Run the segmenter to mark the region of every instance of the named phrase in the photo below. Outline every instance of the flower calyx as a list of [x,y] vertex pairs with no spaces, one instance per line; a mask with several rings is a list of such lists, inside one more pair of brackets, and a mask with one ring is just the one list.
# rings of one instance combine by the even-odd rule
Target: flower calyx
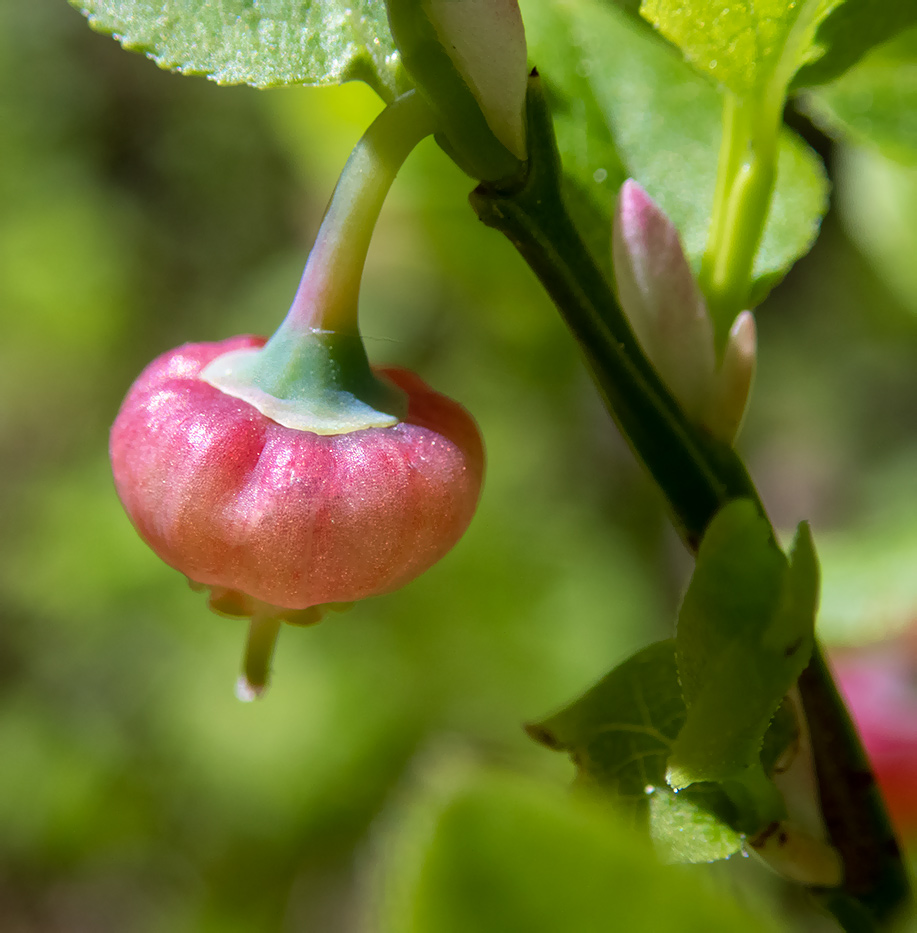
[[404,392],[371,371],[360,336],[312,328],[303,333],[290,334],[286,329],[279,330],[263,348],[250,347],[229,351],[213,360],[202,372],[200,378],[226,394],[243,400],[274,421],[286,427],[322,435],[332,435],[378,427],[390,427],[402,420],[407,410],[407,399]]

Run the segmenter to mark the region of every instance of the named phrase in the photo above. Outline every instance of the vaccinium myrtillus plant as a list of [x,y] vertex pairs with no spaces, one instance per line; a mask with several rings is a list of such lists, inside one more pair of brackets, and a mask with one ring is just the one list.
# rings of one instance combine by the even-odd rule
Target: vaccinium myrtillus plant
[[373,225],[400,161],[429,124],[409,117],[418,104],[413,90],[387,109],[354,151],[326,214],[290,312],[271,341],[246,336],[215,344],[185,345],[151,363],[132,388],[112,429],[111,458],[118,493],[138,531],[160,556],[196,584],[210,589],[210,606],[218,612],[251,618],[251,633],[238,695],[251,699],[263,690],[280,620],[302,625],[319,620],[325,605],[345,604],[399,587],[429,567],[457,541],[472,517],[482,483],[483,447],[474,422],[460,406],[433,391],[407,370],[371,371],[357,325],[357,292]]
[[[639,12],[671,45],[649,34],[634,13],[596,2],[531,4],[525,11],[537,37],[530,76],[522,20],[514,0],[390,0],[386,3],[283,3],[271,8],[174,0],[158,12],[145,3],[74,0],[94,24],[172,68],[259,87],[365,79],[388,104],[344,170],[289,316],[266,345],[252,338],[182,348],[156,361],[131,390],[112,433],[112,456],[119,493],[140,532],[167,561],[210,590],[213,607],[253,618],[243,693],[262,689],[278,620],[311,621],[322,606],[387,591],[420,572],[453,545],[472,515],[481,476],[481,446],[470,417],[408,376],[370,371],[356,327],[356,290],[370,234],[392,175],[419,139],[429,134],[476,183],[470,202],[479,219],[508,238],[557,305],[619,430],[660,490],[696,567],[679,612],[674,638],[643,649],[565,710],[528,728],[534,739],[573,756],[579,782],[634,818],[665,861],[699,862],[755,851],[786,879],[802,886],[846,930],[888,929],[910,905],[907,875],[866,760],[815,637],[820,575],[812,535],[804,522],[785,553],[734,444],[748,400],[756,361],[755,306],[815,238],[826,190],[819,160],[782,125],[790,94],[833,84],[871,50],[917,23],[912,3],[882,10],[857,0],[723,4],[709,0],[644,0]],[[821,825],[802,826],[781,789],[780,775],[799,748],[797,767],[812,768]],[[434,864],[453,806],[471,805],[459,792],[441,812],[427,855]],[[849,122],[815,92],[826,126],[843,135]],[[409,896],[429,905],[437,884],[419,870]],[[677,180],[679,164],[699,160],[700,194]],[[419,908],[412,930],[450,929]],[[622,83],[620,71],[649,62],[646,81]],[[708,125],[719,126],[719,154],[711,156]],[[621,171],[595,164],[593,146]],[[617,121],[627,107],[649,119]]]

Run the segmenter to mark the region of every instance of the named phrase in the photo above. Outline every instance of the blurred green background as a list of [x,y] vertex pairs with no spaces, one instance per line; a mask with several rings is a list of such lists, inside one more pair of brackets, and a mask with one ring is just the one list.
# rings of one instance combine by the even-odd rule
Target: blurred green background
[[[374,821],[418,755],[438,743],[455,744],[561,784],[573,773],[567,761],[532,744],[520,727],[569,701],[638,647],[668,634],[690,567],[652,490],[613,429],[557,316],[509,245],[479,224],[464,202],[471,184],[429,140],[415,153],[392,192],[369,259],[362,295],[362,321],[373,361],[406,365],[474,412],[488,444],[488,474],[481,508],[467,536],[444,561],[399,593],[365,602],[311,630],[285,629],[278,646],[273,686],[263,702],[244,706],[233,697],[245,625],[209,615],[202,599],[140,543],[116,501],[107,465],[107,430],[131,381],[154,356],[179,343],[274,329],[286,311],[330,190],[350,148],[380,105],[367,88],[257,92],[167,74],[91,30],[62,0],[0,5],[0,392],[0,929],[7,931],[355,931]],[[903,198],[864,198],[862,179],[904,172],[896,187],[917,204],[917,176],[865,151],[836,153],[821,140],[838,187],[822,238],[761,310],[758,382],[741,445],[776,523],[785,528],[812,518],[825,571],[822,632],[833,643],[862,643],[900,631],[917,616],[917,291],[915,226],[899,223],[897,276],[874,258]]]

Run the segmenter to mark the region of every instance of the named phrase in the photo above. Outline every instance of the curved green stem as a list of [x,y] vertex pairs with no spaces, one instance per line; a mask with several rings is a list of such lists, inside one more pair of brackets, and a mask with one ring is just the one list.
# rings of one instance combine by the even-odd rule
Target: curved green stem
[[243,662],[243,669],[236,686],[236,695],[240,700],[251,701],[260,697],[266,689],[269,681],[271,662],[281,623],[278,619],[253,616],[250,622],[249,631]]
[[337,434],[396,424],[406,413],[406,395],[395,386],[373,375],[358,328],[358,300],[360,283],[369,246],[384,200],[402,164],[417,144],[437,128],[430,107],[412,90],[386,107],[356,145],[343,170],[328,207],[290,310],[279,328],[262,349],[233,350],[215,359],[202,373],[202,378],[228,395],[241,398],[273,420],[290,428],[322,434]]
[[764,229],[776,178],[782,115],[789,85],[814,37],[823,9],[820,0],[799,0],[794,24],[769,75],[757,91],[742,99],[726,89],[724,93],[723,130],[710,230],[701,269],[700,283],[713,319],[717,350],[721,353],[726,343],[729,330],[738,313],[750,307],[754,297],[751,293],[754,260]]
[[434,114],[416,91],[410,91],[385,108],[367,130],[350,155],[331,198],[288,315],[278,331],[278,336],[288,330],[303,331],[312,328],[342,332],[356,332],[358,290],[371,238],[385,198],[401,166],[418,143],[436,130]]
[[719,244],[724,243],[728,235],[727,228],[728,204],[735,177],[741,164],[745,146],[744,134],[741,125],[741,110],[737,97],[726,91],[723,106],[722,133],[716,181],[708,241],[699,278],[705,283],[712,277]]
[[[560,169],[551,119],[536,80],[530,87],[529,120],[530,160],[526,172],[511,185],[482,185],[472,194],[471,203],[481,220],[507,236],[545,286],[580,345],[609,410],[634,451],[663,492],[685,543],[694,552],[715,513],[732,498],[749,497],[764,511],[742,461],[731,448],[716,443],[686,419],[642,353],[606,279],[586,248],[567,212],[561,194]],[[818,892],[824,905],[849,932],[879,928],[911,897],[900,853],[845,706],[816,645],[812,660],[798,685],[812,727],[814,756],[829,841],[842,853],[846,875],[843,888]],[[737,206],[727,207],[722,226],[737,235]],[[737,243],[735,255],[749,256],[750,232],[743,247]],[[751,206],[762,204],[760,187]]]
[[723,133],[710,232],[701,267],[700,284],[706,297],[713,321],[718,352],[722,352],[735,316],[750,305],[754,260],[763,232],[775,181],[780,121],[779,109],[763,105],[758,101],[744,101],[727,91],[724,98]]

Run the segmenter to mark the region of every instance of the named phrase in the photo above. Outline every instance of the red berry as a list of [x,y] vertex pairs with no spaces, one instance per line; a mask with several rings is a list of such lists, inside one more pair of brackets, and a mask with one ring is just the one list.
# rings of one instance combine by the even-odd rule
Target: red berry
[[235,615],[271,615],[291,621],[314,621],[318,614],[295,612],[330,603],[345,603],[394,590],[424,572],[456,543],[473,517],[482,482],[483,446],[474,420],[460,405],[437,393],[415,375],[401,368],[374,371],[408,393],[406,419],[391,427],[365,429],[336,435],[321,435],[282,426],[246,402],[226,394],[198,377],[210,361],[228,351],[263,345],[264,339],[243,335],[220,343],[188,344],[159,357],[146,368],[127,395],[112,429],[110,451],[117,492],[139,534],[162,559],[197,583],[211,588],[213,608]]

